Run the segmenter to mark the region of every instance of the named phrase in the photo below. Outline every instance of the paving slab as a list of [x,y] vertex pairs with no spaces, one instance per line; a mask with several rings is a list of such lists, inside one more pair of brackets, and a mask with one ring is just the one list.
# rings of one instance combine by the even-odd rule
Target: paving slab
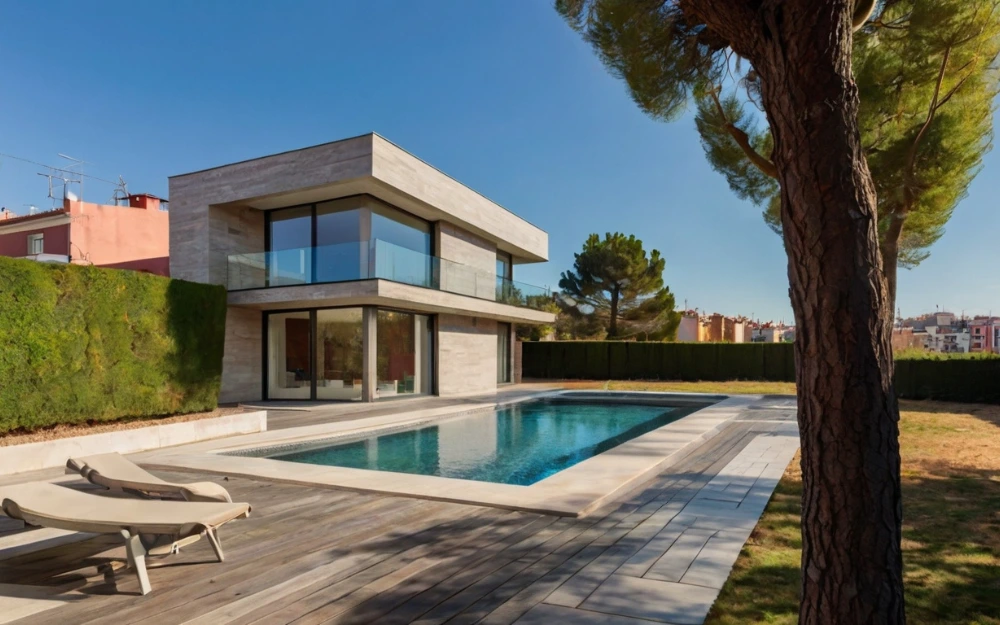
[[669,623],[677,625],[701,625],[718,594],[718,590],[683,584],[619,575],[613,575],[598,588],[581,607],[588,610],[629,617]]
[[653,621],[622,616],[551,605],[540,604],[529,610],[526,614],[516,621],[516,625],[552,625],[556,624],[573,625],[647,625],[655,623],[662,624],[662,621]]

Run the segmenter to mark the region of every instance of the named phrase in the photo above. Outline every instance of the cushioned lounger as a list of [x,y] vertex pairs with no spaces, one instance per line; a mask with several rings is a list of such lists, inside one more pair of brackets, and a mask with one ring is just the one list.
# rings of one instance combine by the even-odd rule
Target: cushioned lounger
[[151,591],[145,565],[145,555],[164,555],[176,552],[179,547],[195,541],[203,535],[208,538],[219,561],[224,559],[217,532],[218,527],[232,520],[247,517],[251,509],[248,503],[195,502],[148,500],[103,496],[78,491],[46,482],[34,482],[0,487],[0,505],[6,515],[32,525],[80,532],[120,534],[124,537],[129,566],[135,570],[143,595]]
[[212,482],[184,483],[176,483],[168,482],[156,477],[117,453],[109,453],[67,460],[67,468],[78,473],[93,483],[111,489],[137,493],[148,497],[167,498],[179,496],[188,501],[208,501],[231,502],[232,500],[225,488]]

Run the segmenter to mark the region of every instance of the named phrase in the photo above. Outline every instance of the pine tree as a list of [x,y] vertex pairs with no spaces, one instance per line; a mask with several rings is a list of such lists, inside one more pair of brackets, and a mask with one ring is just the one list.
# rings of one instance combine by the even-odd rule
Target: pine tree
[[[860,98],[859,123],[865,152],[877,192],[881,253],[891,302],[895,303],[898,267],[914,267],[929,256],[928,248],[942,236],[945,225],[981,167],[982,156],[991,148],[994,101],[1000,87],[1000,75],[994,62],[1000,52],[1000,11],[995,0],[894,0],[882,3],[876,17],[854,36],[853,66]],[[737,196],[763,206],[765,220],[776,232],[781,233],[780,194],[771,155],[773,144],[770,133],[753,112],[759,97],[758,76],[748,71],[723,96],[723,84],[712,85],[698,98],[696,122],[709,163],[723,175]]]
[[603,241],[598,234],[590,234],[581,252],[575,255],[574,269],[562,273],[559,285],[565,297],[572,299],[577,310],[597,319],[606,320],[607,338],[622,338],[639,334],[661,340],[674,338],[681,317],[674,310],[675,298],[663,284],[665,261],[655,249],[647,256],[641,240],[632,235],[606,233]]
[[795,357],[803,481],[801,623],[905,623],[901,551],[902,519],[898,418],[890,342],[892,313],[879,247],[879,222],[875,183],[868,165],[859,118],[859,93],[852,70],[853,33],[867,21],[876,0],[556,0],[556,7],[593,47],[612,74],[623,79],[638,106],[656,119],[675,120],[691,99],[714,106],[713,91],[730,119],[739,121],[738,110],[716,88],[742,64],[754,97],[768,120],[770,137],[733,126],[731,135],[741,150],[751,145],[774,183],[761,178],[745,189],[777,205],[788,263],[789,294],[796,321]]

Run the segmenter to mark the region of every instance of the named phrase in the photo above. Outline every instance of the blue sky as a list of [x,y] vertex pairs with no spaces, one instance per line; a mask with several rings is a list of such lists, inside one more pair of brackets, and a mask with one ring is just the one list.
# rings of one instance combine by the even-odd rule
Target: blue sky
[[[54,165],[60,152],[92,162],[86,172],[112,181],[123,174],[131,190],[167,194],[166,176],[375,131],[549,232],[550,263],[516,268],[517,280],[554,287],[589,232],[632,232],[666,257],[665,279],[681,306],[790,321],[785,258],[778,238],[765,227],[758,208],[737,199],[705,161],[690,114],[669,125],[646,118],[546,0],[267,2],[0,2],[0,152]],[[901,273],[899,303],[905,316],[941,307],[969,313],[1000,312],[999,251],[1000,154],[993,153],[932,254],[918,269]],[[0,203],[21,212],[26,204],[48,206],[46,183],[35,166],[0,157]],[[83,192],[88,201],[108,201],[112,186],[89,181]]]

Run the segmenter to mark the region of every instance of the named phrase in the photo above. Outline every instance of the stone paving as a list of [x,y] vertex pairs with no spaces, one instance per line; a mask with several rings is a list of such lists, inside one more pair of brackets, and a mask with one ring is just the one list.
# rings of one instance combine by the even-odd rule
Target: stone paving
[[673,494],[650,516],[607,552],[574,575],[517,622],[525,624],[556,622],[603,623],[664,622],[676,625],[699,625],[703,621],[782,475],[798,448],[798,436],[765,433],[756,437],[716,475],[686,501],[683,493]]

